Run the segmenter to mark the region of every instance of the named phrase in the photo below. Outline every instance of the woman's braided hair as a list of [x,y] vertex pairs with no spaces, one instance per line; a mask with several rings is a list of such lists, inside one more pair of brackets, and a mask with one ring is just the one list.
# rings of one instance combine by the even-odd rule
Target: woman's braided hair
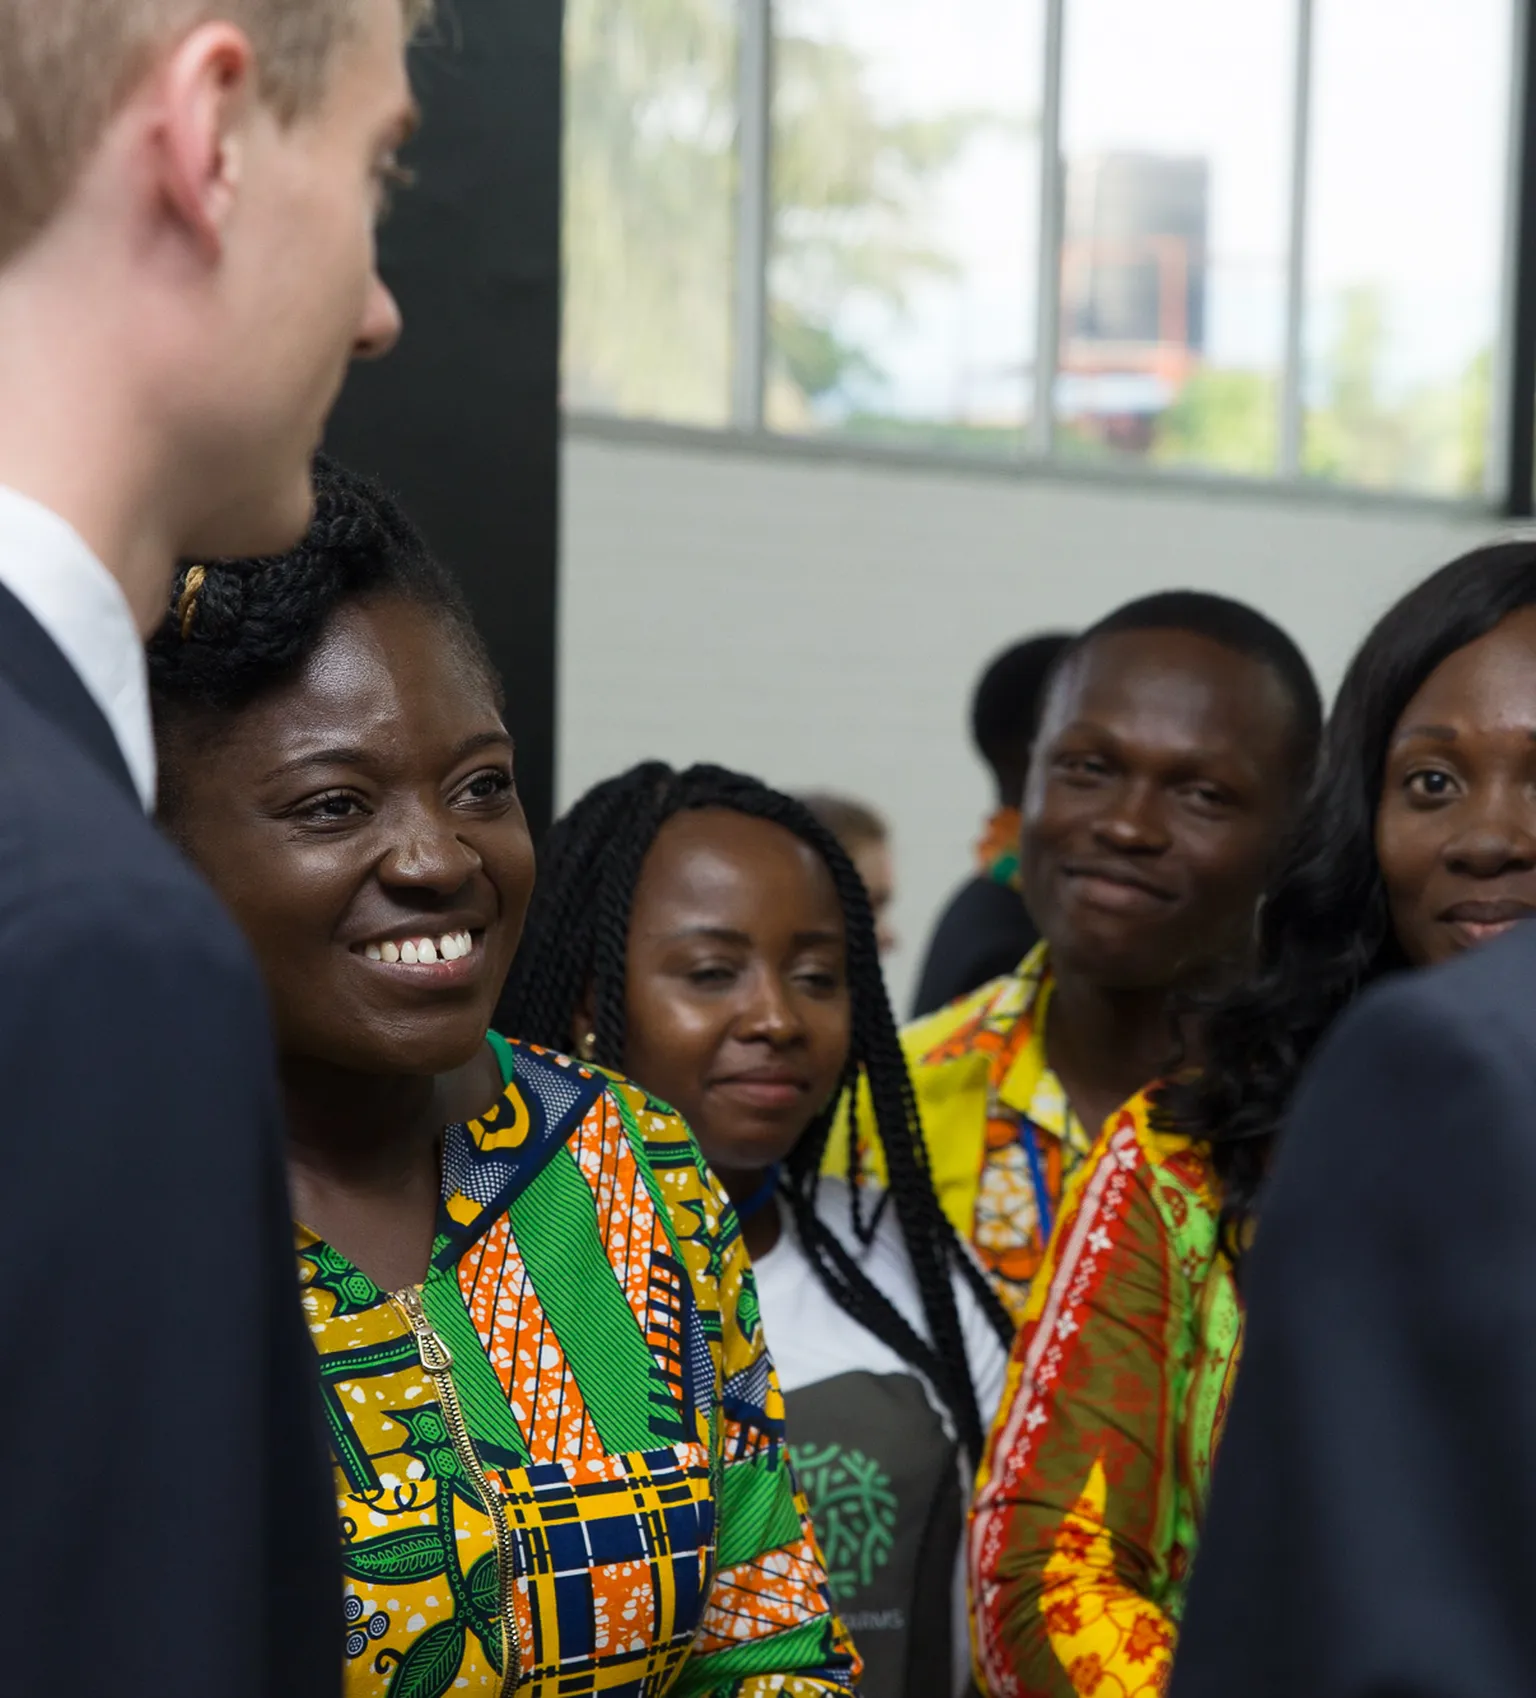
[[[500,687],[459,586],[439,562],[394,499],[378,484],[320,455],[314,465],[315,509],[307,534],[290,553],[257,559],[182,565],[176,579],[167,616],[149,644],[150,684],[163,751],[184,734],[215,725],[294,676],[319,644],[334,613],[343,605],[375,597],[400,596],[442,616],[462,641],[469,661],[482,669],[500,699]],[[168,777],[174,790],[174,761]]]
[[[841,1308],[923,1374],[951,1412],[961,1444],[975,1462],[984,1438],[951,1279],[957,1271],[969,1282],[1005,1346],[1013,1336],[1007,1314],[942,1212],[932,1184],[917,1106],[881,974],[871,913],[863,883],[841,846],[801,803],[752,778],[711,765],[681,771],[650,761],[595,787],[554,826],[540,854],[540,876],[499,1017],[504,1030],[564,1052],[576,1046],[579,1009],[591,999],[592,1060],[623,1072],[626,1041],[626,959],[632,903],[644,862],[664,822],[685,810],[725,809],[780,825],[815,850],[832,877],[844,918],[851,1007],[851,1044],[839,1091],[808,1128],[785,1163],[782,1187],[802,1243],[825,1288]],[[839,1102],[852,1110],[860,1077],[866,1081],[889,1178],[889,1197],[918,1281],[928,1337],[921,1337],[871,1281],[817,1213],[816,1199],[823,1156]],[[870,1242],[876,1223],[861,1218],[858,1140],[853,1139],[852,1222],[861,1242]]]

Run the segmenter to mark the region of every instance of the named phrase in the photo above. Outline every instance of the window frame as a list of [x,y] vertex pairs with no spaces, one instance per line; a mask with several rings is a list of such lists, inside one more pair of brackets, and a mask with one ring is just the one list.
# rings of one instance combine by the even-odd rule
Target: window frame
[[767,427],[764,410],[768,346],[768,264],[771,242],[771,162],[774,0],[739,0],[736,238],[733,277],[730,425],[726,430],[599,413],[567,412],[564,425],[576,436],[749,450],[786,458],[901,466],[1009,477],[1049,477],[1070,482],[1206,491],[1261,498],[1296,497],[1344,506],[1503,515],[1517,520],[1536,516],[1536,26],[1536,0],[1512,0],[1503,239],[1484,488],[1480,496],[1442,496],[1330,483],[1303,475],[1303,354],[1316,0],[1296,0],[1295,52],[1291,70],[1290,200],[1276,472],[1263,477],[1186,467],[1067,461],[1056,453],[1054,394],[1059,348],[1065,171],[1061,147],[1066,0],[1044,0],[1044,69],[1041,99],[1034,398],[1021,450],[964,451],[779,432]]

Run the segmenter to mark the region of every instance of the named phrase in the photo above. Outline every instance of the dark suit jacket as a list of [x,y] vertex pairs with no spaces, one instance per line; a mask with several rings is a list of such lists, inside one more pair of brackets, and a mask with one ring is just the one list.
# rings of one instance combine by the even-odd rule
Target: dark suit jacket
[[1038,933],[1015,889],[978,875],[958,890],[937,924],[921,974],[913,1010],[914,1018],[931,1013],[994,979],[1013,971],[1038,941]]
[[1404,977],[1368,996],[1334,1033],[1300,1091],[1272,1179],[1246,1281],[1250,1305],[1245,1352],[1199,1551],[1171,1690],[1174,1698],[1503,1698],[1536,1693],[1536,922],[1443,968]]
[[3,1698],[332,1698],[340,1687],[341,1626],[335,1509],[318,1421],[314,1358],[301,1319],[280,1149],[280,1125],[263,992],[247,951],[215,898],[144,817],[110,728],[59,650],[13,596],[0,589],[0,1330],[5,1361],[2,1432],[8,1477],[0,1494],[0,1592],[5,1618],[0,1683]]

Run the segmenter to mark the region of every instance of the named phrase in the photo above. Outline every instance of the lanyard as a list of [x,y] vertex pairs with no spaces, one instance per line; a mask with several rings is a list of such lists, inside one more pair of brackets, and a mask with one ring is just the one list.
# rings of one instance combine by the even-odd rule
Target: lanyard
[[1043,1249],[1050,1237],[1052,1225],[1052,1209],[1045,1171],[1035,1127],[1026,1115],[1020,1115],[1018,1141],[1026,1159],[1036,1200],[1041,1245]]
[[760,1184],[736,1209],[738,1222],[743,1225],[769,1205],[773,1201],[778,1185],[780,1174],[780,1164],[775,1164],[769,1168]]
[[1018,1118],[1014,1136],[1025,1157],[1036,1202],[1041,1249],[1048,1242],[1053,1220],[1053,1209],[1037,1132],[1027,1113],[1003,1104],[1001,1095],[1003,1083],[1019,1054],[1031,1038],[1031,1026],[1027,1019],[1019,1018],[989,1066],[986,1118],[989,1126],[1005,1115],[1009,1119]]

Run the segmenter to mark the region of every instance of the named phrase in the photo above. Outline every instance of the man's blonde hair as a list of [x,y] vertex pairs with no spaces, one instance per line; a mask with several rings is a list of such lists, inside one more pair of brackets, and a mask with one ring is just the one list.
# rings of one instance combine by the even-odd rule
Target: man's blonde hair
[[[334,50],[355,22],[362,0],[0,0],[0,265],[49,223],[115,112],[160,50],[199,23],[223,18],[246,30],[256,50],[262,94],[286,123],[311,110],[323,96]],[[413,29],[430,9],[430,0],[400,0]]]

